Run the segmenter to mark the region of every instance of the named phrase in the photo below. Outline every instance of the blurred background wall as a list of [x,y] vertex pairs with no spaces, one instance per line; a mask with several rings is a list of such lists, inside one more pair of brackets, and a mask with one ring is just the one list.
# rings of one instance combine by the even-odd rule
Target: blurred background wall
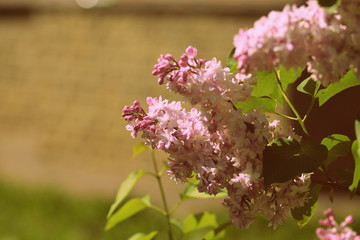
[[132,148],[141,139],[132,139],[125,129],[126,123],[121,117],[122,106],[131,104],[136,99],[144,103],[147,96],[164,96],[175,100],[179,98],[166,92],[164,88],[157,85],[157,79],[151,75],[153,66],[160,54],[171,53],[176,57],[180,56],[189,45],[196,46],[200,57],[210,59],[215,56],[224,63],[232,46],[232,39],[240,27],[250,27],[255,20],[273,9],[280,9],[288,2],[296,2],[283,0],[252,1],[242,0],[185,0],[181,1],[165,0],[31,0],[1,0],[0,5],[0,177],[31,186],[47,185],[63,189],[76,194],[100,194],[113,197],[120,183],[130,171],[140,168],[150,168],[149,154],[143,154],[135,160],[131,160]]

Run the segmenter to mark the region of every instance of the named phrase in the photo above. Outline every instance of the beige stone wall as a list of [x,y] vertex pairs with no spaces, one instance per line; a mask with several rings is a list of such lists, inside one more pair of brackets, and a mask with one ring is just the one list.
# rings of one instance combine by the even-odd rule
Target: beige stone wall
[[130,171],[141,167],[148,168],[146,154],[136,160],[130,160],[132,146],[140,140],[133,140],[125,130],[126,123],[121,119],[121,111],[124,105],[129,105],[136,99],[144,103],[147,96],[164,96],[178,99],[157,85],[156,78],[151,75],[152,68],[160,54],[169,52],[178,57],[188,45],[196,45],[200,56],[208,59],[215,56],[224,61],[232,45],[232,37],[237,32],[239,27],[250,26],[254,18],[235,16],[226,16],[196,15],[136,13],[96,11],[43,11],[34,12],[28,16],[12,18],[0,18],[0,174],[4,177],[18,181],[36,184],[49,184],[59,186],[77,192],[101,193],[113,196],[120,182]]

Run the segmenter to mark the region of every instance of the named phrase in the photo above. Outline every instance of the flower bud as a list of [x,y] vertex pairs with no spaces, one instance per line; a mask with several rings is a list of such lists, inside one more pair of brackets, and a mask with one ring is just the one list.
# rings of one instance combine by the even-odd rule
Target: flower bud
[[195,47],[189,46],[186,50],[186,54],[187,54],[189,58],[194,58],[197,54],[197,49]]
[[328,208],[328,209],[323,212],[323,214],[326,216],[324,217],[329,217],[333,215],[333,210],[330,208]]
[[354,222],[354,219],[352,215],[350,215],[346,217],[345,221],[346,225],[348,225]]

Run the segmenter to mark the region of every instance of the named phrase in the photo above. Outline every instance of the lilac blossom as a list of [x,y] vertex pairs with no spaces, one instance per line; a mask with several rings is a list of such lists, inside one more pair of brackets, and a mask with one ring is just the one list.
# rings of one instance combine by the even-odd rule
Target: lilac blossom
[[124,118],[129,122],[127,129],[131,131],[134,138],[140,131],[146,144],[169,154],[169,173],[176,181],[184,182],[194,174],[199,181],[198,191],[215,195],[223,189],[227,189],[228,195],[223,204],[228,208],[230,217],[234,225],[243,228],[248,227],[255,219],[255,215],[263,215],[275,227],[285,221],[290,209],[302,206],[307,198],[310,181],[310,174],[305,174],[287,182],[273,185],[265,190],[262,174],[262,156],[265,148],[273,138],[295,136],[291,131],[285,133],[281,132],[277,121],[270,124],[267,117],[260,108],[245,112],[241,109],[236,108],[233,103],[246,100],[252,93],[252,85],[256,84],[256,78],[249,74],[232,74],[228,68],[221,67],[221,62],[214,58],[209,61],[197,58],[197,49],[190,46],[177,62],[171,54],[161,55],[152,74],[157,76],[159,84],[166,85],[168,90],[182,95],[185,101],[190,102],[194,107],[187,111],[180,102],[170,102],[162,97],[154,98],[147,98],[148,110],[144,110],[136,100],[133,106],[124,108],[123,113]]
[[354,219],[351,215],[347,216],[344,221],[339,225],[336,221],[333,212],[331,208],[330,208],[326,210],[325,209],[324,214],[326,218],[319,221],[319,224],[326,228],[327,229],[321,228],[316,229],[316,233],[319,239],[324,240],[360,240],[360,235],[358,235],[349,227],[347,226],[353,223]]
[[295,5],[286,5],[282,12],[276,11],[271,11],[267,17],[263,17],[256,21],[252,29],[240,29],[238,34],[234,38],[234,44],[236,48],[234,58],[238,60],[238,67],[241,73],[254,72],[260,70],[267,70],[271,71],[283,64],[286,68],[307,66],[307,71],[311,74],[313,79],[319,81],[325,86],[340,79],[348,70],[354,68],[358,78],[360,79],[360,30],[358,26],[360,25],[360,1],[343,0],[341,4],[334,13],[330,14],[320,7],[315,0],[310,0],[307,6],[296,7]]

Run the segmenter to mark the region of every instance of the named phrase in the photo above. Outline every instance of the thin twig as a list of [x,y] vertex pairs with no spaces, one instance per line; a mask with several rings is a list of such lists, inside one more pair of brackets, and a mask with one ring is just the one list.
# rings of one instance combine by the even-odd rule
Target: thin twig
[[[320,180],[314,179],[310,180],[314,183],[323,185],[324,186],[335,189],[347,192],[350,192],[349,187],[344,185],[341,185],[335,182],[331,182]],[[360,196],[360,192],[358,189],[355,193],[355,195],[356,195]]]
[[314,105],[314,102],[315,104],[317,98],[316,97],[318,91],[320,87],[320,83],[316,82],[316,88],[315,86],[314,96],[312,96],[312,100],[309,108],[305,114],[302,120],[304,123],[305,121],[309,115]]

